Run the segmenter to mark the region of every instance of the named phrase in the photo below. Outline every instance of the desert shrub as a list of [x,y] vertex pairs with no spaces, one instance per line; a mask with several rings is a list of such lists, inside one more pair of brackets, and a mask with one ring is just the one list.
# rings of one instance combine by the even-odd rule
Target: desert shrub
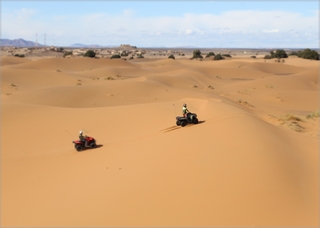
[[312,119],[319,118],[320,116],[320,111],[316,111],[312,113],[311,113],[306,116],[307,119]]
[[64,57],[69,56],[67,55],[72,55],[72,51],[68,51],[64,53],[63,56]]
[[129,59],[130,60],[135,58],[133,57],[132,55]]
[[145,57],[141,54],[139,54],[138,53],[137,58],[143,58]]
[[117,54],[115,54],[111,56],[110,59],[121,58],[121,56]]
[[26,56],[23,54],[16,54],[13,56],[18,57],[22,58]]
[[185,56],[184,52],[183,54],[182,52],[181,56]]
[[291,114],[287,114],[285,115],[280,117],[279,120],[284,121],[304,121],[299,117],[295,116]]
[[216,56],[215,54],[214,60],[223,60],[224,58],[221,54],[217,54]]
[[201,52],[198,48],[197,50],[194,50],[193,53],[193,57],[191,58],[203,58],[202,54],[201,56]]
[[122,51],[121,56],[128,56],[128,53],[127,52],[123,52]]
[[309,49],[304,49],[306,50],[300,51],[298,52],[298,56],[305,59],[310,59],[319,60],[319,53],[313,50]]
[[272,59],[271,55],[266,55],[265,54],[264,59]]
[[168,58],[175,59],[174,55],[172,54],[168,56]]
[[206,55],[206,59],[207,58],[211,56],[215,56],[214,52],[210,52]]
[[229,54],[222,54],[222,56],[227,57],[233,57]]
[[286,52],[282,49],[277,49],[275,52],[273,51],[270,52],[271,58],[287,58],[288,56]]
[[251,58],[256,58],[256,56],[251,56]]
[[291,114],[288,114],[284,116],[281,116],[278,120],[282,122],[281,124],[284,124],[289,128],[295,131],[299,132],[303,131],[304,128],[299,124],[299,122],[303,122],[305,121],[301,118],[297,116],[295,116]]
[[86,57],[94,58],[96,54],[93,50],[89,50],[83,55]]
[[298,52],[294,51],[292,52],[291,52],[287,55],[292,56],[298,56],[300,54]]

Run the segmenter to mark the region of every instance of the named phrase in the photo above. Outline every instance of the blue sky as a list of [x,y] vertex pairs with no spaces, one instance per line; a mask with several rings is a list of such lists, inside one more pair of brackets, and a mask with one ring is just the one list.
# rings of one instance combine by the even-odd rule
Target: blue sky
[[20,38],[35,41],[37,33],[38,43],[44,43],[44,34],[46,34],[46,45],[66,46],[75,43],[110,45],[130,44],[140,47],[164,47],[187,46],[204,47],[273,48],[277,47],[290,48],[319,48],[319,1],[313,1],[185,1],[148,1],[143,1],[11,1],[1,1],[1,38],[14,39]]

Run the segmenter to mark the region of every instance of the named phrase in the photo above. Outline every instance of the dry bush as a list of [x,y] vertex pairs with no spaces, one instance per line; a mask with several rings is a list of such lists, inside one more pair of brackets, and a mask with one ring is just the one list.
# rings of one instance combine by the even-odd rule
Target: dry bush
[[285,116],[281,116],[278,120],[282,122],[281,125],[285,124],[287,127],[297,132],[301,132],[304,128],[298,123],[301,122],[305,122],[300,117],[292,115],[293,114],[286,114]]
[[238,101],[238,103],[246,105],[251,107],[255,107],[254,106],[246,101],[242,101],[240,98]]
[[285,115],[280,117],[279,120],[284,121],[304,121],[299,117],[295,116],[291,114],[287,114]]
[[320,116],[320,111],[316,111],[312,113],[311,113],[306,116],[307,119],[312,119],[319,118]]
[[291,123],[287,123],[287,126],[291,129],[297,132],[301,132],[304,128],[300,125],[299,124],[298,122],[289,122]]

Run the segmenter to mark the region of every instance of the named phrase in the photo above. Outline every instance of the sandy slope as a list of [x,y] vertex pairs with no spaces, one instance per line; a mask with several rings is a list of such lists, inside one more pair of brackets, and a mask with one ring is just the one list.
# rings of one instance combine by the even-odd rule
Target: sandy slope
[[[78,58],[65,59],[61,58],[42,59],[34,61],[5,57],[1,63],[1,128],[2,226],[17,226],[46,227],[61,226],[183,226],[240,227],[257,226],[318,227],[319,135],[318,118],[305,118],[309,114],[319,110],[318,62],[294,58],[287,59],[285,63],[245,58],[220,61],[172,60],[145,59],[132,61]],[[200,121],[199,125],[189,125],[183,128],[175,126],[175,116],[180,115],[182,103],[187,103],[190,111],[198,113]],[[99,148],[77,152],[70,141],[77,139],[79,129],[98,140]],[[293,117],[285,119],[285,114]]]

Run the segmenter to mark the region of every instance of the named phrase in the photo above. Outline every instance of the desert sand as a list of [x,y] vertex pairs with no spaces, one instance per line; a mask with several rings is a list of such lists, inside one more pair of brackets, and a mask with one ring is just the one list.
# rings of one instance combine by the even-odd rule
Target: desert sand
[[[31,59],[2,56],[1,64],[1,225],[7,227],[57,227],[166,226],[248,227],[255,226],[319,227],[319,118],[306,116],[319,111],[319,62],[291,57],[280,63],[260,58],[236,57],[220,61],[180,59],[137,59],[124,61],[120,59],[92,59],[83,57]],[[76,152],[72,140],[77,140],[80,129],[97,140],[98,148]],[[196,125],[176,126],[175,117],[181,115],[182,103],[187,103],[188,109],[198,115],[200,123]]]

